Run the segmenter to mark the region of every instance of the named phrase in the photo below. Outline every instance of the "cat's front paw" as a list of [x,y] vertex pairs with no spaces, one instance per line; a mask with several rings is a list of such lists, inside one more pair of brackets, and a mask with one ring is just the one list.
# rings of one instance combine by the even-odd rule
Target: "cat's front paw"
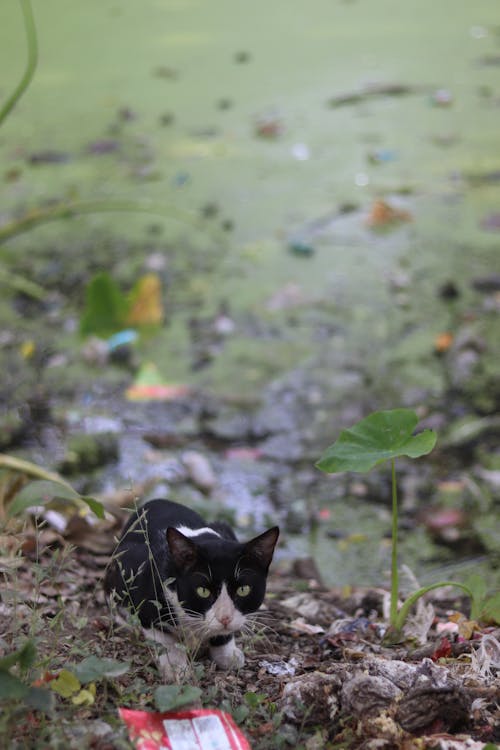
[[181,684],[190,673],[191,667],[186,651],[182,646],[177,645],[170,648],[165,652],[159,655],[157,662],[160,673],[164,682],[169,683],[176,683]]
[[221,646],[210,646],[210,654],[211,658],[219,668],[223,670],[238,669],[244,665],[245,661],[245,657],[243,651],[235,645],[234,639],[228,643]]

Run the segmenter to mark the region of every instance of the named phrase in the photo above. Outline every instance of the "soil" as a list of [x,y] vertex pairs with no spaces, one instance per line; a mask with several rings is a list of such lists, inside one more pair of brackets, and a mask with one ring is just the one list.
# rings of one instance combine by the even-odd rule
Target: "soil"
[[[220,672],[201,654],[193,661],[191,678],[185,683],[201,688],[201,705],[229,711],[239,721],[254,750],[269,748],[419,748],[480,748],[500,740],[499,670],[478,658],[483,638],[499,638],[499,628],[473,626],[468,638],[461,637],[453,614],[467,612],[467,604],[447,589],[434,603],[434,614],[424,645],[408,639],[388,645],[388,631],[383,613],[386,594],[381,588],[343,590],[322,586],[312,560],[298,560],[291,564],[275,566],[269,580],[267,598],[252,635],[245,638],[246,665],[235,673]],[[13,729],[11,748],[73,747],[103,750],[131,747],[117,715],[118,706],[154,711],[154,691],[161,683],[155,664],[153,644],[146,642],[135,624],[119,625],[113,622],[101,589],[101,580],[109,557],[78,549],[44,549],[38,562],[28,534],[24,538],[25,555],[16,570],[18,601],[1,604],[0,627],[7,652],[28,635],[34,636],[39,649],[50,656],[37,666],[47,681],[90,654],[129,663],[127,671],[119,677],[98,681],[93,705],[80,708],[58,696],[49,722],[30,712]]]

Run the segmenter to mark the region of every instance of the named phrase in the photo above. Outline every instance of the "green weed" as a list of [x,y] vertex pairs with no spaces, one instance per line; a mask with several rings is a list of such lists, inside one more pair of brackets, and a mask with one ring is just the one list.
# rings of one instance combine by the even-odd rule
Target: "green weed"
[[479,619],[487,613],[491,615],[500,614],[500,597],[494,597],[490,602],[481,582],[476,580],[474,586],[453,581],[442,581],[420,588],[409,596],[398,610],[399,582],[398,557],[398,504],[395,459],[401,456],[417,458],[427,454],[434,448],[437,436],[431,429],[414,434],[418,421],[417,415],[411,409],[396,409],[373,413],[350,428],[342,431],[337,441],[327,448],[316,464],[319,469],[327,473],[334,473],[347,471],[364,472],[371,470],[375,466],[388,460],[391,462],[392,487],[392,543],[391,566],[390,619],[391,628],[396,634],[401,631],[411,609],[419,599],[433,589],[449,586],[454,586],[463,590],[471,599],[471,619]]

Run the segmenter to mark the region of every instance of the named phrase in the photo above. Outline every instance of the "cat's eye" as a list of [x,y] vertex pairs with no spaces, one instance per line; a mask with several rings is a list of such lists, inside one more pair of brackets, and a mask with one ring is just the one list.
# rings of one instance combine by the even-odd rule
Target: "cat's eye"
[[210,589],[206,587],[200,586],[198,586],[196,590],[196,594],[201,598],[205,599],[210,597],[211,593]]
[[245,597],[249,595],[251,590],[251,589],[250,585],[245,584],[247,585],[242,585],[237,588],[236,592],[237,596],[241,597]]

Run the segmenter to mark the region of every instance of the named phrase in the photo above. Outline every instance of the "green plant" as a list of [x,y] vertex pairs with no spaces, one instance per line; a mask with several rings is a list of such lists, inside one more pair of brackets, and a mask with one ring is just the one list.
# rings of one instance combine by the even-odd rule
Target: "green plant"
[[36,29],[30,0],[19,0],[23,16],[23,20],[26,36],[28,52],[26,67],[22,77],[17,85],[0,109],[0,125],[9,114],[28,87],[34,75],[38,59],[38,50]]
[[199,703],[202,693],[200,687],[189,685],[161,685],[154,692],[154,699],[155,707],[161,712],[177,710],[186,706]]
[[[7,518],[22,515],[29,507],[44,505],[54,499],[58,499],[81,508],[87,506],[99,518],[104,518],[104,506],[98,501],[91,497],[80,495],[72,486],[56,473],[47,470],[29,461],[5,454],[0,454],[0,471],[5,470],[14,474],[16,478],[10,487],[9,485],[4,495],[0,495],[0,520],[4,514],[5,505]],[[25,483],[28,478],[34,480]]]
[[392,488],[392,543],[391,566],[390,625],[397,633],[401,630],[412,607],[420,598],[433,589],[445,586],[455,586],[466,592],[471,598],[474,612],[476,598],[473,592],[467,585],[451,581],[442,581],[420,588],[408,597],[398,611],[399,576],[398,571],[398,508],[395,458],[403,456],[417,458],[427,454],[433,449],[437,438],[436,433],[428,429],[413,435],[418,423],[418,418],[414,411],[409,408],[375,412],[348,429],[342,431],[337,441],[327,448],[316,464],[317,468],[327,473],[335,473],[347,471],[366,472],[384,461],[391,460]]
[[472,574],[466,579],[465,584],[471,592],[472,598],[471,612],[470,615],[471,620],[479,621],[500,624],[500,592],[489,595],[487,589],[486,583],[480,575],[476,574]]
[[48,712],[53,708],[53,696],[47,689],[32,684],[32,672],[36,659],[36,650],[34,642],[30,639],[25,641],[22,647],[0,659],[0,702],[11,704],[21,700],[26,707]]

